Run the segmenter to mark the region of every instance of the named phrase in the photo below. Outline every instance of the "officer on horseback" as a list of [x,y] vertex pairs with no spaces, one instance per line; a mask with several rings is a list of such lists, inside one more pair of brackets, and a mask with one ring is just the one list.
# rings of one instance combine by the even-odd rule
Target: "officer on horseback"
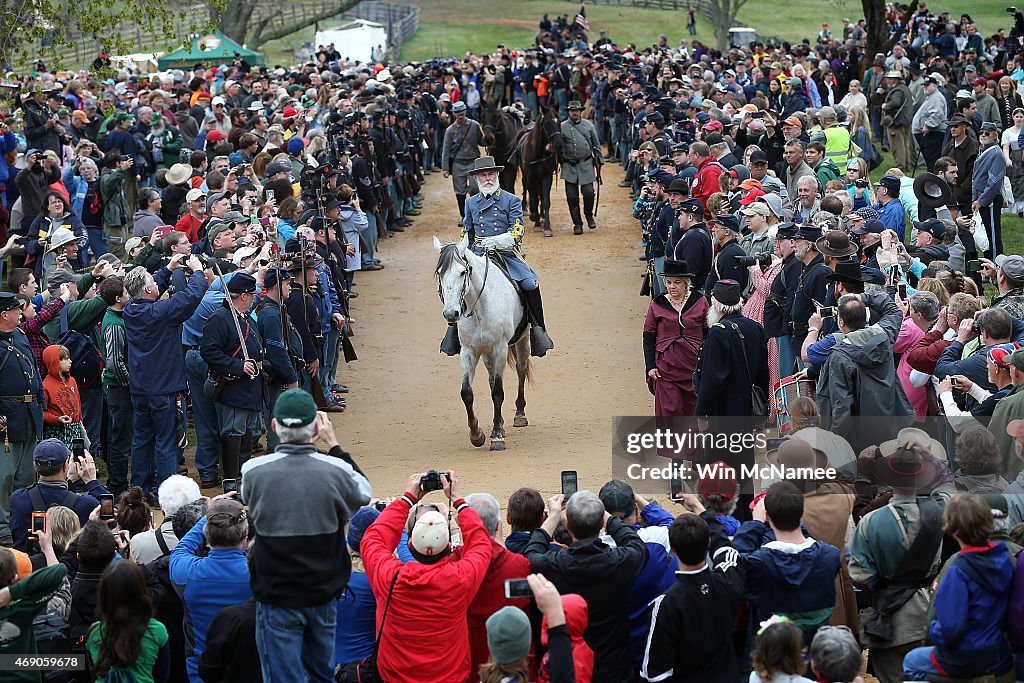
[[[468,198],[465,204],[464,231],[475,252],[481,255],[493,249],[500,253],[511,278],[517,282],[522,292],[531,322],[531,355],[541,357],[554,346],[545,329],[542,303],[536,275],[523,258],[520,245],[524,232],[522,201],[518,196],[499,189],[498,174],[504,167],[495,165],[493,157],[486,156],[475,159],[469,173],[474,176],[481,192]],[[457,355],[461,349],[456,325],[452,322],[449,326],[440,350],[450,356]]]

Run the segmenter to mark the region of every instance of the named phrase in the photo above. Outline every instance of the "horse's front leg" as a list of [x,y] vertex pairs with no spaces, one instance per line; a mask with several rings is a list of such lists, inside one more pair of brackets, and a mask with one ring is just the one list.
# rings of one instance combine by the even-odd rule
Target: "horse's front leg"
[[463,346],[460,357],[463,374],[463,380],[460,394],[466,408],[471,444],[475,447],[481,447],[485,441],[485,435],[480,428],[473,409],[474,397],[472,384],[478,359],[475,351],[469,347]]
[[495,451],[505,450],[505,436],[501,411],[504,397],[503,382],[503,376],[505,365],[505,356],[499,351],[493,351],[483,359],[488,372],[491,395],[494,410],[492,431],[490,436],[491,440],[490,450]]

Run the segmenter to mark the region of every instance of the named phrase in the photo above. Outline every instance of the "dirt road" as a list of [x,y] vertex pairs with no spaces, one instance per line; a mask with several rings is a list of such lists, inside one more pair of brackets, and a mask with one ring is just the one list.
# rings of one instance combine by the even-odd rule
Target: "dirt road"
[[[450,184],[438,173],[428,176],[423,213],[409,230],[381,243],[380,256],[387,266],[384,270],[356,275],[358,298],[353,303],[358,361],[340,369],[339,379],[351,387],[347,412],[332,416],[342,445],[353,453],[380,496],[400,495],[410,473],[449,468],[459,473],[463,492],[489,491],[504,505],[509,494],[523,485],[534,486],[547,496],[559,492],[560,470],[578,470],[580,487],[595,489],[610,477],[612,416],[652,414],[654,402],[644,383],[641,330],[648,300],[638,295],[641,273],[638,226],[630,216],[628,192],[616,186],[622,174],[617,166],[607,164],[598,218],[599,229],[573,236],[561,184],[552,192],[554,238],[545,238],[528,224],[524,245],[527,258],[539,275],[549,333],[557,347],[544,358],[534,360],[534,384],[526,388],[528,428],[511,428],[515,394],[515,370],[507,369],[504,411],[508,450],[496,453],[472,447],[459,390],[461,377],[458,360],[437,352],[445,326],[433,276],[437,256],[431,236],[450,242],[459,236],[457,208]],[[474,384],[477,414],[485,432],[489,433],[492,408],[482,363]]]

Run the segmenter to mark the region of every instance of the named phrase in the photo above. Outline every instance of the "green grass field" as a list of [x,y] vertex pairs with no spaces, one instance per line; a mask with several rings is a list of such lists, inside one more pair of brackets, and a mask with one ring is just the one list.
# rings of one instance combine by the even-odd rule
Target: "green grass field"
[[[421,8],[420,30],[402,47],[401,60],[422,60],[440,56],[460,56],[468,52],[492,51],[500,42],[514,48],[532,44],[541,15],[575,14],[581,4],[576,0],[516,0],[500,3],[493,13],[486,12],[488,5],[470,0],[407,0]],[[823,21],[828,21],[833,31],[840,31],[844,16],[856,21],[861,15],[860,3],[853,0],[786,0],[754,0],[741,9],[739,19],[765,35],[777,35],[786,40],[797,41],[807,38],[814,40]],[[604,29],[618,44],[652,45],[660,33],[665,33],[673,45],[686,36],[684,12],[611,5],[587,5],[586,10],[593,35]],[[1009,17],[1005,11],[1006,3],[985,0],[965,5],[932,3],[932,11],[949,11],[957,16],[965,9],[973,16],[983,35],[990,35],[1000,27],[1009,27]],[[313,39],[313,27],[309,28],[263,46],[271,64],[293,62],[292,52],[298,46]],[[699,16],[697,40],[712,44],[716,41],[709,20]],[[323,26],[331,26],[333,22],[323,22]]]

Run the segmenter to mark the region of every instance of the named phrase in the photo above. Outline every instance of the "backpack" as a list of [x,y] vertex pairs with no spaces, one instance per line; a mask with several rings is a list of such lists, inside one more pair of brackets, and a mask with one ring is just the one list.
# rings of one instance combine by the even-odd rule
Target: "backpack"
[[92,341],[80,332],[68,329],[68,309],[65,305],[60,312],[60,336],[53,342],[68,348],[72,362],[70,375],[82,386],[88,385],[94,382],[99,376],[103,366],[101,356]]
[[[40,613],[33,621],[33,632],[38,655],[43,656],[65,656],[70,653],[84,652],[83,648],[75,648],[70,637],[70,626],[64,618],[56,614]],[[73,669],[56,669],[42,672],[42,683],[75,683],[80,680],[78,675]]]

